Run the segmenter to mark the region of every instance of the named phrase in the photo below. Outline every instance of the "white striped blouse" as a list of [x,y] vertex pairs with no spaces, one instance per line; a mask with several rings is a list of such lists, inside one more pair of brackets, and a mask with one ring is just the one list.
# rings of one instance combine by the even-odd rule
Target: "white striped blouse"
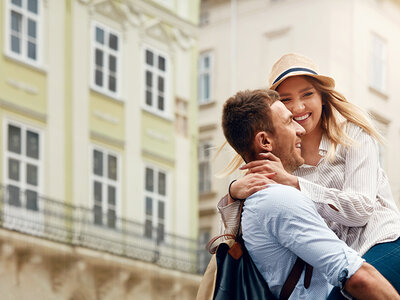
[[[330,142],[324,135],[319,146],[322,158],[316,166],[302,165],[294,173],[298,178],[301,191],[315,203],[318,211],[338,237],[361,255],[365,254],[374,244],[393,241],[400,237],[400,213],[394,202],[387,176],[379,164],[379,150],[377,141],[357,126],[350,123],[347,127],[347,134],[356,142],[353,146],[346,147],[339,145],[336,150],[336,158],[332,163],[325,158]],[[226,207],[226,199],[222,199],[218,205],[227,232],[233,231],[236,224],[239,203],[234,202]],[[333,205],[338,211],[328,206]]]

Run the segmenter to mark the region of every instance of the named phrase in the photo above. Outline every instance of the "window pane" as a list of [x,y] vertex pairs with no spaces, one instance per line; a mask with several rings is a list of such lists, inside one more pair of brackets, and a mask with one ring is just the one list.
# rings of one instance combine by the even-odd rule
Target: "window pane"
[[28,36],[34,38],[36,38],[37,33],[36,30],[37,32],[36,26],[36,22],[30,19],[28,19]]
[[148,50],[146,50],[146,63],[149,65],[153,66],[154,56],[152,52]]
[[28,9],[29,11],[37,14],[38,10],[38,5],[37,0],[28,0]]
[[162,201],[158,201],[158,217],[159,221],[165,219],[165,203]]
[[164,92],[164,78],[160,76],[158,76],[158,91],[160,92]]
[[109,46],[110,48],[116,50],[117,52],[118,48],[118,37],[116,35],[112,34],[110,34],[109,39]]
[[162,96],[158,96],[158,109],[163,111],[164,109],[164,97]]
[[39,159],[39,135],[36,133],[28,130],[27,133],[27,137],[26,152],[27,156],[32,158]]
[[38,167],[34,165],[28,164],[27,163],[26,175],[26,179],[27,183],[32,185],[37,186],[38,184]]
[[166,174],[162,172],[159,172],[158,175],[158,193],[161,195],[166,195]]
[[21,152],[21,129],[17,127],[10,125],[8,125],[8,151],[9,151],[20,154]]
[[208,100],[210,96],[210,92],[209,83],[210,83],[209,74],[205,74],[204,77],[204,90],[203,95],[205,100]]
[[208,55],[204,57],[204,68],[208,69],[210,64],[209,61],[209,56]]
[[20,175],[20,171],[19,167],[20,163],[18,160],[13,159],[9,158],[11,159],[8,159],[8,178],[14,180],[19,181]]
[[95,32],[95,38],[98,43],[103,44],[104,44],[104,31],[98,27],[96,27]]
[[26,190],[26,207],[27,209],[37,211],[38,209],[38,196],[36,191]]
[[13,36],[11,36],[11,51],[17,53],[21,53],[20,40],[20,38]]
[[108,155],[108,178],[110,179],[117,180],[117,159],[116,157],[112,155]]
[[108,208],[107,217],[107,223],[108,227],[113,228],[117,227],[115,226],[116,222],[116,214],[115,210],[109,209]]
[[94,201],[100,205],[101,205],[102,199],[102,184],[99,182],[95,181],[94,184]]
[[99,151],[95,150],[93,152],[93,170],[94,174],[101,176],[103,175],[103,153]]
[[109,55],[109,70],[113,72],[116,72],[116,57],[113,55]]
[[146,215],[148,216],[152,216],[153,212],[152,203],[153,205],[152,198],[148,197],[146,197],[146,198]]
[[113,206],[115,206],[116,202],[116,188],[113,186],[108,186],[108,203]]
[[98,86],[102,87],[103,85],[103,75],[101,71],[100,70],[96,70],[95,73],[95,84]]
[[17,32],[21,32],[21,22],[22,18],[21,14],[17,13],[13,11],[11,13],[11,27],[12,31]]
[[152,106],[152,95],[151,91],[146,91],[146,104],[150,106]]
[[116,92],[116,79],[115,77],[110,75],[109,78],[109,85],[108,87],[110,91],[115,92]]
[[94,205],[94,223],[100,225],[102,225],[102,210],[101,206],[98,205]]
[[8,200],[10,205],[21,207],[20,195],[20,191],[19,187],[11,185],[9,185],[7,186],[8,194]]
[[157,241],[160,242],[164,241],[164,237],[165,233],[164,224],[160,223],[158,224],[157,233]]
[[95,62],[96,66],[102,67],[103,65],[103,52],[101,50],[97,49],[95,51]]
[[36,60],[36,44],[31,42],[28,42],[28,57],[32,59]]
[[158,66],[160,70],[165,71],[165,58],[161,56],[159,56],[158,59]]
[[22,3],[22,0],[12,0],[12,4],[16,5],[17,6],[21,7]]
[[150,71],[146,71],[146,86],[148,87],[152,87],[153,83],[152,85],[152,73]]
[[154,171],[152,169],[148,168],[146,168],[145,181],[145,187],[147,191],[154,191]]
[[152,221],[147,219],[146,218],[145,225],[145,234],[144,232],[145,237],[150,238],[152,238]]

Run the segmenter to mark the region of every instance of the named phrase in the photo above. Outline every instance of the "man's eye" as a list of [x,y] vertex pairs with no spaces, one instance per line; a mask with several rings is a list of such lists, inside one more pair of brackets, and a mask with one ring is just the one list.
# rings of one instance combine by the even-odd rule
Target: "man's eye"
[[290,100],[290,98],[283,98],[279,100],[282,102],[286,102]]
[[305,97],[309,97],[309,96],[313,95],[313,92],[308,92],[304,94]]

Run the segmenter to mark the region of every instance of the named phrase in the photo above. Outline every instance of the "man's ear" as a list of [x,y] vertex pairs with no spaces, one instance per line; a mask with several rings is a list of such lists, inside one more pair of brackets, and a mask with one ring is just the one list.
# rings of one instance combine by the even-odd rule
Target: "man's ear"
[[271,135],[264,131],[261,131],[257,133],[255,137],[255,145],[256,149],[255,150],[260,153],[263,152],[271,152],[272,150],[272,145],[271,143],[272,141],[270,136]]

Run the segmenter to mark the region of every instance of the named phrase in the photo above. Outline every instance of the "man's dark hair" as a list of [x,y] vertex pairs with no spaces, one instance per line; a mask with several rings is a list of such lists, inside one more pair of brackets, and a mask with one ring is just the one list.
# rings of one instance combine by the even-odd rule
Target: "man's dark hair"
[[279,96],[277,92],[272,90],[263,90],[249,90],[241,91],[228,99],[223,106],[222,125],[224,134],[228,142],[245,161],[248,162],[256,158],[256,154],[253,147],[253,139],[258,132],[263,131],[274,134],[274,127],[270,107],[275,101],[279,100]]

